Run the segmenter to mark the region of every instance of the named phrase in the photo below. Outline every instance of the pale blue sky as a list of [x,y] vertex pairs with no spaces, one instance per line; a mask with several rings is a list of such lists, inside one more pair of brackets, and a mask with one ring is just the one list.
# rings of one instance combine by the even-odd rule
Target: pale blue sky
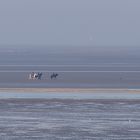
[[74,45],[83,46],[140,46],[140,0],[0,0],[0,44],[4,45],[13,45],[17,44],[22,45],[60,45],[76,46]]

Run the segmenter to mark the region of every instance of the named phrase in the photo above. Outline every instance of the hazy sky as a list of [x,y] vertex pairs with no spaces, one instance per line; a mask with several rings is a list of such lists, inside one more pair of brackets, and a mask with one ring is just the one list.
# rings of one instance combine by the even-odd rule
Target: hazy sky
[[140,46],[140,0],[0,0],[0,44],[4,44],[39,45],[81,45],[85,46],[89,45],[96,46]]

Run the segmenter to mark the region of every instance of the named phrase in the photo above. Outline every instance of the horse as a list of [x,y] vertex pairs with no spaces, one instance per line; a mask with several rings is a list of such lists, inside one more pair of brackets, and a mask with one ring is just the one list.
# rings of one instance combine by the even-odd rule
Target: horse
[[38,80],[41,80],[42,74],[42,72],[37,74],[39,75],[37,76]]
[[51,76],[51,79],[55,78],[55,80],[58,75],[57,73],[53,73]]
[[35,79],[40,80],[41,80],[42,75],[42,71],[40,74],[39,72],[37,73],[31,72],[33,73],[29,74],[29,79],[33,80],[37,80]]

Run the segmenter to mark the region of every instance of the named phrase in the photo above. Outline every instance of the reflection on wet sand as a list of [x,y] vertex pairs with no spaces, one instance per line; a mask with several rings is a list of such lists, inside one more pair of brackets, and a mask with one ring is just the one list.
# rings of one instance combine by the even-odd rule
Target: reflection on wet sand
[[51,100],[43,99],[19,99],[21,100],[13,99],[9,99],[1,100],[0,98],[0,135],[1,139],[16,139],[25,140],[30,139],[28,140],[38,139],[42,140],[51,139],[55,140],[60,139],[77,139],[75,140],[84,139],[139,139],[140,135],[139,131],[140,129],[140,116],[139,118],[140,110],[140,100],[129,100],[123,99],[115,100],[117,99],[111,100],[106,99],[86,100],[77,100],[49,99]]

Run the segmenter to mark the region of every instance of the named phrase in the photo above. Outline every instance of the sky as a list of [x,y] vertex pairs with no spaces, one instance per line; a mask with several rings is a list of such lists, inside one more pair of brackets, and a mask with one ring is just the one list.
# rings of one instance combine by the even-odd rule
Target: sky
[[140,46],[140,0],[0,0],[0,45],[39,45],[70,46]]

